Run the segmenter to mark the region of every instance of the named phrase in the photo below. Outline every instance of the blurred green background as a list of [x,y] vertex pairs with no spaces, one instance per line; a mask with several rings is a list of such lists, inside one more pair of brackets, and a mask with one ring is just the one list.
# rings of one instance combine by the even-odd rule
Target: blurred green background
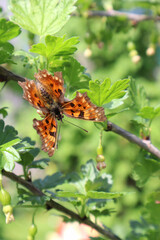
[[[111,79],[113,84],[117,80],[131,76],[135,79],[137,84],[144,86],[151,107],[159,105],[160,97],[160,55],[158,23],[153,21],[142,21],[137,24],[124,18],[114,18],[98,17],[96,18],[72,17],[63,29],[58,35],[61,36],[65,33],[67,38],[74,36],[79,36],[80,41],[76,55],[77,60],[86,68],[86,72],[90,74],[93,80],[97,79],[102,80],[107,77]],[[130,230],[129,221],[139,219],[148,195],[153,191],[159,187],[159,179],[155,177],[150,178],[143,188],[137,187],[133,175],[133,170],[136,162],[138,161],[140,148],[117,135],[111,132],[107,132],[103,134],[103,144],[107,167],[104,171],[113,176],[113,184],[112,191],[125,191],[131,193],[121,198],[115,203],[111,202],[110,206],[117,211],[109,217],[100,219],[109,227],[112,228],[115,233],[121,237],[124,238]],[[88,130],[88,134],[75,127],[64,122],[61,127],[58,148],[51,160],[49,167],[44,171],[33,171],[32,175],[34,179],[59,171],[66,173],[73,171],[79,171],[81,165],[90,159],[96,159],[96,150],[99,140],[99,131],[92,122],[71,119],[70,121]],[[35,109],[30,106],[22,97],[22,90],[16,82],[9,82],[1,93],[0,100],[2,107],[7,106],[9,114],[6,119],[6,123],[15,127],[18,131],[19,136],[23,138],[27,136],[36,141],[37,148],[41,146],[40,138],[32,126],[32,120],[39,117]],[[3,216],[0,216],[0,240],[19,240],[26,239],[27,234],[27,230],[31,222],[31,216],[32,210],[18,208],[15,212],[15,221],[6,227]],[[37,239],[42,239],[47,240],[48,233],[54,231],[58,225],[60,219],[56,216],[57,212],[54,211],[48,212],[41,209],[36,216],[36,223],[38,227]],[[145,6],[139,6],[135,0],[130,3],[125,3],[117,4],[113,1],[113,5],[117,10],[140,11],[142,13],[150,11],[154,14],[155,8],[160,10],[160,4]],[[130,121],[135,114],[132,110],[128,110],[109,119],[119,126],[134,133],[134,129]],[[24,67],[21,61],[16,59],[17,64],[7,65],[6,67],[15,73],[33,80],[34,70]],[[156,118],[152,124],[151,133],[151,138],[152,142],[156,147],[160,147],[159,128],[159,118]],[[15,39],[13,43],[16,49],[28,49],[28,32],[23,31],[19,37]],[[15,184],[5,178],[5,187],[9,190],[13,197],[13,203],[16,203]],[[134,61],[128,48],[130,42],[134,44],[137,51],[138,61]],[[151,55],[146,52],[151,45],[154,46],[155,52]],[[47,154],[41,151],[38,158],[47,157]],[[16,166],[15,170],[18,174],[22,173],[20,167]],[[125,100],[125,106],[128,106],[130,99]],[[84,1],[79,1],[78,3],[83,5]],[[96,4],[98,1],[91,1]],[[95,8],[99,9],[97,4]]]

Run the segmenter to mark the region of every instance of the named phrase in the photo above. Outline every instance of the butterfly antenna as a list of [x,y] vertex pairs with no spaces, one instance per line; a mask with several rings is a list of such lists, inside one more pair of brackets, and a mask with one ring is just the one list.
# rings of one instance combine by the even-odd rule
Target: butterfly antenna
[[89,132],[85,129],[69,121],[65,119],[62,120],[67,121],[65,122],[69,123],[74,126],[79,128],[84,131],[88,133]]

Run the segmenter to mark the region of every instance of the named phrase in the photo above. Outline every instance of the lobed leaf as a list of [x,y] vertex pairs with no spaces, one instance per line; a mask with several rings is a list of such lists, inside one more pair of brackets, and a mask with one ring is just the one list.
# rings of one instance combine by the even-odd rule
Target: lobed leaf
[[131,78],[130,80],[129,93],[130,96],[132,101],[132,105],[131,107],[135,109],[137,111],[138,111],[142,108],[148,104],[148,100],[147,99],[145,90],[143,86],[140,86],[136,84],[135,80]]
[[3,18],[1,19],[0,20],[0,42],[6,42],[16,37],[20,34],[21,30],[20,32],[20,27],[12,22],[7,20]]
[[[69,57],[67,61],[63,64],[63,76],[67,85],[67,89],[65,89],[69,92],[70,90],[74,91],[75,90],[77,91],[78,88],[85,88],[88,86],[88,82],[90,79],[90,78],[85,72],[85,67],[80,64],[77,60],[72,57]],[[74,93],[73,96],[77,94],[75,93]],[[81,92],[82,89],[79,91]],[[86,90],[87,89],[83,90],[86,91]]]
[[4,119],[8,114],[7,110],[6,112],[7,107],[2,107],[4,108],[0,108],[0,115],[1,113]]
[[137,185],[141,187],[148,181],[148,179],[160,169],[160,162],[155,159],[154,159],[150,157],[147,158],[144,154],[146,153],[142,153],[139,160],[135,166],[133,176],[136,181],[137,181]]
[[54,56],[69,55],[73,54],[77,49],[75,46],[78,42],[79,43],[78,37],[73,37],[69,39],[65,40],[65,36],[61,37],[57,37],[49,35],[45,37],[45,44],[41,43],[40,43],[33,45],[31,49],[29,50],[32,52],[37,53],[44,56],[49,60],[53,58]]
[[7,171],[11,171],[13,170],[15,166],[15,162],[17,162],[21,161],[21,159],[19,153],[12,147],[7,147],[6,149],[0,150],[0,169],[5,169]]
[[34,168],[45,169],[48,165],[50,160],[46,158],[42,159],[36,161],[33,161],[29,166],[29,168]]
[[54,188],[59,185],[63,184],[65,180],[65,178],[60,172],[56,172],[56,173],[50,176],[47,176],[43,179],[38,179],[34,181],[35,186],[36,186],[40,189],[45,189]]
[[14,50],[14,49],[13,45],[8,42],[0,42],[0,64],[6,63],[10,63],[12,62],[11,60],[12,54]]
[[4,121],[2,120],[0,120],[0,145],[1,145],[10,141],[16,138],[17,138],[17,136],[18,132],[11,126],[7,125],[7,126],[4,125]]
[[98,80],[92,81],[89,82],[89,89],[90,90],[86,89],[82,91],[87,91],[88,95],[93,103],[97,105],[98,106],[102,106],[103,104],[105,108],[106,107],[105,103],[106,104],[114,100],[114,99],[118,99],[123,98],[126,93],[126,89],[129,85],[129,79],[120,80],[116,81],[112,86],[111,84],[111,80],[108,78],[106,78],[102,83]]
[[13,14],[12,18],[11,18],[13,22],[17,23],[19,25],[23,28],[29,31],[42,37],[46,36],[47,35],[52,35],[58,32],[66,23],[69,19],[70,18],[70,14],[75,10],[74,3],[75,5],[76,0],[51,0],[53,1],[47,0],[40,0],[42,1],[34,0],[11,0],[10,7],[11,10]]
[[155,108],[153,107],[145,106],[147,107],[144,107],[141,109],[140,110],[139,114],[138,112],[137,115],[142,117],[143,118],[153,120],[155,117],[160,116],[160,107]]

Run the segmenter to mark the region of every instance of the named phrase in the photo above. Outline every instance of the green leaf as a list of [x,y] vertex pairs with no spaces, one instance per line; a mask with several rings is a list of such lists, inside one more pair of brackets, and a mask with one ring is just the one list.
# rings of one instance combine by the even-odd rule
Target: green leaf
[[[72,57],[69,57],[67,62],[65,62],[63,66],[64,66],[63,71],[63,76],[67,85],[67,89],[65,89],[69,92],[70,91],[77,91],[78,88],[84,88],[88,87],[88,83],[90,79],[90,77],[85,73],[85,69],[77,60]],[[87,89],[83,90],[86,91],[86,90]]]
[[109,216],[112,214],[110,213],[116,212],[110,209],[105,209],[101,210],[97,208],[97,209],[90,210],[90,213],[94,215],[95,217],[104,216]]
[[111,87],[111,80],[108,78],[106,78],[102,83],[98,80],[92,81],[89,82],[89,90],[84,90],[87,91],[88,95],[93,103],[97,105],[97,106],[101,106],[108,103],[114,100],[115,99],[123,98],[126,93],[126,88],[128,87],[129,79],[120,80],[116,81]]
[[29,137],[24,138],[21,142],[22,143],[17,144],[15,147],[20,153],[25,152],[31,151],[29,150],[36,148],[34,147],[35,143],[36,142],[32,141]]
[[88,198],[97,199],[111,199],[118,198],[124,196],[124,193],[120,192],[122,193],[115,193],[107,192],[109,193],[105,192],[90,191],[87,192],[87,196]]
[[18,133],[13,127],[8,125],[6,126],[4,126],[4,121],[2,120],[0,120],[0,145],[1,145],[10,141],[18,137],[16,136]]
[[82,176],[80,176],[77,174],[69,174],[68,178],[70,178],[69,183],[72,183],[75,187],[76,188],[78,193],[83,193],[81,194],[86,195],[87,192],[91,190],[94,190],[108,192],[112,185],[112,182],[111,175],[107,174],[104,173],[100,176],[98,171],[95,166],[95,164],[93,160],[89,160],[85,165],[82,165],[81,170]]
[[145,90],[143,86],[138,86],[140,85],[136,84],[135,80],[131,78],[130,80],[129,93],[130,96],[132,101],[132,107],[131,105],[132,110],[133,108],[137,111],[138,111],[142,108],[148,104],[148,100],[147,99]]
[[12,22],[7,20],[3,18],[1,19],[0,20],[0,42],[6,42],[14,38],[19,35],[21,31],[20,32],[20,27]]
[[[145,207],[146,207],[145,212],[145,217],[147,220],[149,222],[153,224],[153,223],[155,224],[159,224],[160,222],[160,203],[159,205],[160,199],[160,193],[159,191],[157,192],[152,193],[149,197],[148,202]],[[158,201],[158,205],[157,203]]]
[[8,63],[12,62],[11,59],[14,48],[13,45],[7,42],[3,43],[4,42],[0,42],[0,64],[4,63]]
[[74,46],[79,42],[78,37],[73,37],[69,39],[65,40],[65,36],[61,37],[56,37],[48,35],[45,39],[45,44],[42,43],[34,44],[30,50],[31,52],[39,54],[43,56],[47,59],[48,68],[51,69],[61,67],[64,62],[69,61],[68,57],[74,53],[74,52],[78,49]]
[[47,189],[54,188],[59,185],[63,184],[65,180],[65,178],[60,172],[56,172],[56,173],[50,176],[47,176],[43,179],[38,179],[34,181],[35,187],[36,185],[39,189],[43,190],[41,189]]
[[36,160],[38,161],[33,161],[29,166],[29,168],[34,168],[45,169],[48,165],[50,161],[49,159],[43,158],[45,159]]
[[139,114],[138,112],[137,115],[142,117],[143,118],[153,120],[155,117],[160,116],[160,107],[155,108],[153,107],[145,106],[147,107],[144,107],[141,109],[140,110]]
[[7,107],[4,107],[0,109],[0,115],[1,113],[4,119],[8,114],[7,110],[6,112]]
[[145,155],[145,152],[139,155],[139,159],[137,159],[137,164],[135,166],[133,176],[136,181],[137,181],[137,185],[141,187],[145,184],[150,177],[160,169],[160,162],[152,158],[148,157],[148,159]]
[[17,51],[14,51],[13,55],[17,57],[20,57],[23,62],[24,62],[24,65],[25,67],[30,66],[28,67],[32,66],[31,67],[35,65],[35,61],[37,60],[37,57],[32,56],[32,55],[25,51],[21,50]]
[[12,20],[23,28],[29,31],[42,37],[46,36],[47,35],[53,35],[59,31],[66,23],[69,19],[69,14],[71,14],[75,9],[74,5],[76,1],[77,0],[51,0],[53,1],[47,0],[40,0],[42,1],[34,0],[11,0],[11,3],[10,8],[13,14],[12,19]]
[[0,145],[0,150],[3,151],[4,149],[17,144],[17,143],[21,142],[21,140],[17,138],[15,139],[10,141],[4,144]]
[[[126,93],[122,98],[118,99],[114,99],[108,103],[104,104],[103,107],[109,109],[113,109],[117,108],[123,104],[124,103],[124,99],[125,101],[128,97],[128,93]],[[108,115],[107,116],[108,118]]]
[[69,39],[65,40],[65,36],[61,37],[56,37],[48,35],[45,39],[45,44],[41,43],[39,43],[35,45],[34,44],[30,50],[30,51],[34,53],[37,53],[44,56],[45,57],[49,60],[56,56],[71,55],[78,49],[74,46],[79,43],[78,37],[73,37]]
[[145,219],[141,217],[141,221],[132,221],[131,220],[130,225],[132,229],[132,232],[128,235],[126,239],[129,240],[158,240],[158,238],[156,238],[160,235],[160,231],[159,226],[151,223],[148,223]]
[[0,169],[5,169],[7,171],[12,171],[14,169],[15,165],[14,161],[15,162],[17,162],[21,161],[21,159],[19,153],[12,147],[7,147],[6,149],[1,151],[0,158]]

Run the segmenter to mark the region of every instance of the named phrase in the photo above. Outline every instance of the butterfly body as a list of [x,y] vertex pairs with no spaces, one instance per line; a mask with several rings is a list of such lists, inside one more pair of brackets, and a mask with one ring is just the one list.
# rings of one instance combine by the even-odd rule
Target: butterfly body
[[24,92],[23,96],[26,100],[30,102],[31,105],[41,112],[44,117],[45,118],[41,120],[33,119],[33,126],[37,132],[40,136],[42,141],[42,150],[48,153],[49,156],[52,156],[55,150],[57,138],[57,120],[62,121],[64,115],[70,117],[93,121],[97,122],[101,122],[106,120],[106,119],[103,107],[98,107],[91,102],[87,95],[87,93],[83,93],[77,92],[76,97],[70,101],[66,101],[64,98],[65,89],[64,88],[64,82],[62,78],[62,72],[56,72],[53,76],[46,71],[48,70],[42,70],[35,74],[36,82],[32,80],[30,81],[26,79],[25,82],[19,82],[19,85],[23,88],[23,92]]

